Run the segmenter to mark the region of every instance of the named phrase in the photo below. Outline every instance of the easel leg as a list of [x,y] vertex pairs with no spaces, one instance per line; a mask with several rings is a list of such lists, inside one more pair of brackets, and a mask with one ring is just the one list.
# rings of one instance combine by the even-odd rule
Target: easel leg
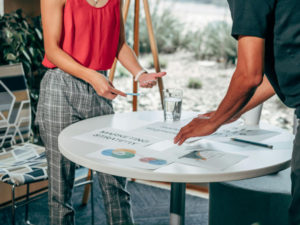
[[124,24],[126,22],[128,15],[130,3],[132,1],[128,0],[125,0],[125,4],[123,8],[123,14]]
[[[139,20],[140,4],[140,0],[135,0],[134,20],[134,44],[133,49],[137,57],[139,56]],[[137,111],[137,96],[133,96],[133,111]],[[138,91],[138,87],[137,82],[134,81],[134,78],[133,80],[133,93],[137,93]]]
[[[143,0],[145,13],[147,26],[150,43],[152,53],[153,57],[154,67],[155,65],[156,72],[160,72],[161,71],[159,61],[157,45],[156,40],[154,34],[153,28],[149,6],[148,0]],[[163,109],[163,82],[162,78],[158,78],[158,83],[161,100],[162,107]]]
[[[84,193],[82,199],[82,205],[86,205],[88,202],[90,192],[91,186],[91,184],[85,184]],[[87,182],[88,181],[92,179],[92,171],[93,170],[89,169],[88,174],[86,178]]]

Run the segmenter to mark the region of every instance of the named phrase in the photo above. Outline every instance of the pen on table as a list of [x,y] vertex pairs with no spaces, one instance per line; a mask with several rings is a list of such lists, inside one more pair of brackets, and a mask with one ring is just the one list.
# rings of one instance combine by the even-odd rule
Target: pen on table
[[127,95],[136,96],[140,96],[142,94],[140,93],[124,93]]
[[250,141],[237,138],[231,138],[232,141],[236,141],[238,142],[250,144],[262,147],[271,148],[272,150],[273,146],[274,145],[270,145],[257,142]]

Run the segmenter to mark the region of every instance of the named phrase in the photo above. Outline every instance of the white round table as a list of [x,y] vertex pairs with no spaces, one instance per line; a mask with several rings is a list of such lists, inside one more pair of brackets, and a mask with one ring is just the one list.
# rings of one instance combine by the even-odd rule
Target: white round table
[[[185,190],[185,183],[216,182],[237,180],[265,175],[279,171],[289,167],[291,156],[293,135],[286,131],[267,124],[263,124],[263,128],[280,132],[274,139],[274,150],[268,149],[256,151],[250,150],[242,150],[242,154],[247,155],[247,158],[232,166],[222,171],[210,170],[206,168],[202,168],[178,163],[173,163],[156,170],[148,170],[118,165],[112,162],[88,157],[87,154],[99,150],[99,146],[95,143],[91,143],[72,138],[73,137],[87,132],[107,127],[125,130],[131,130],[158,121],[163,121],[163,111],[142,111],[140,112],[133,112],[96,117],[78,122],[64,129],[59,136],[58,142],[61,153],[70,160],[80,165],[96,171],[102,172],[113,175],[145,180],[171,182],[171,224],[184,224]],[[237,151],[234,147],[220,143],[213,143],[214,147],[228,152]],[[195,116],[199,113],[193,112],[182,112],[182,119]]]

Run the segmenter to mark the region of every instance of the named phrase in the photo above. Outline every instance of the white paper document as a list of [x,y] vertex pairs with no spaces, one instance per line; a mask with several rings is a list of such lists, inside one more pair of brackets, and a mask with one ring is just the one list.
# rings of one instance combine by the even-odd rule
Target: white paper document
[[150,145],[159,141],[159,139],[130,131],[130,132],[120,130],[111,128],[105,128],[97,130],[96,130],[76,136],[73,138],[88,142],[90,142],[104,146],[117,147],[144,147]]
[[139,128],[133,131],[143,134],[157,137],[163,139],[171,139],[175,137],[175,136],[179,131],[182,126],[184,126],[185,125],[179,122],[170,123],[164,122],[156,122]]
[[241,161],[246,158],[248,157],[244,155],[230,153],[219,151],[206,149],[202,149],[202,150],[193,151],[175,161],[177,162],[186,164],[205,168],[213,170],[224,170]]
[[110,128],[105,128],[96,130],[73,137],[76,139],[101,145],[101,150],[88,154],[88,157],[107,160],[123,165],[145,169],[156,169],[173,162],[180,157],[188,153],[183,146],[176,145],[170,140],[164,140],[139,133],[130,131],[126,131]]
[[113,162],[117,164],[126,166],[152,170],[162,167],[174,162],[174,160],[170,160],[165,157],[161,154],[155,152],[149,149],[147,150],[146,148],[142,149],[137,148],[133,149],[121,148],[103,148],[95,152],[86,155],[91,158],[103,160],[107,160]]
[[[156,122],[139,128],[133,131],[144,135],[151,136],[164,140],[166,139],[171,140],[173,140],[176,135],[177,135],[181,128],[191,121],[194,118],[191,118],[180,121],[174,122]],[[187,140],[186,139],[186,143],[190,143],[195,141],[201,139],[200,137],[195,137],[197,138],[191,138]]]
[[156,152],[168,159],[173,161],[188,153],[192,151],[193,150],[186,147],[188,146],[179,146],[175,144],[174,144],[172,140],[164,140],[159,142],[158,142],[151,145],[147,146],[147,151],[151,150],[152,152]]
[[[257,142],[265,140],[280,134],[279,132],[250,127],[242,126],[231,126],[225,125],[227,126],[222,127],[216,132],[210,135],[205,137],[205,139],[207,139],[215,141],[227,141],[231,139],[229,138],[238,138],[251,141]],[[234,144],[236,143],[232,143],[230,144]]]
[[[110,161],[118,164],[145,169],[156,169],[167,165],[173,162],[178,162],[195,166],[216,170],[224,170],[248,157],[246,155],[225,152],[214,149],[212,144],[203,145],[204,142],[211,143],[215,143],[215,145],[224,145],[224,142],[239,145],[239,144],[229,140],[234,137],[258,142],[275,136],[279,134],[278,132],[254,128],[250,128],[243,126],[238,122],[222,126],[217,132],[211,135],[204,137],[192,147],[191,142],[195,139],[189,139],[189,144],[178,146],[173,143],[173,139],[179,131],[181,127],[188,123],[191,118],[185,120],[172,123],[160,122],[156,122],[131,131],[127,131],[111,128],[105,128],[96,130],[73,137],[83,141],[99,144],[99,150],[88,154],[88,157]],[[201,142],[202,146],[197,145]]]

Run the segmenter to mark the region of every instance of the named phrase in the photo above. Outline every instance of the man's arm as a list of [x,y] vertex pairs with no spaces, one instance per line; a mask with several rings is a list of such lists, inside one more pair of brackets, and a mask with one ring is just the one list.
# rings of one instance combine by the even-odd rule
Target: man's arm
[[237,117],[239,117],[246,112],[250,110],[258,105],[262,103],[274,95],[275,95],[275,92],[267,77],[265,75],[263,78],[263,81],[260,86],[256,89],[255,93],[251,99],[243,109],[238,112]]
[[[267,77],[265,75],[263,78],[263,81],[256,90],[253,96],[247,104],[235,115],[226,122],[228,123],[232,122],[238,119],[241,115],[255,107],[262,103],[271,97],[275,94],[275,92]],[[216,111],[214,111],[203,114],[199,114],[199,117],[212,117],[215,112]]]
[[249,36],[240,36],[238,42],[238,61],[236,69],[233,75],[228,89],[226,94],[215,113],[209,118],[194,118],[189,124],[182,128],[175,138],[174,143],[182,144],[188,137],[203,136],[209,135],[214,132],[223,124],[241,111],[249,101],[255,92],[257,88],[263,81],[264,61],[264,49],[265,41],[261,38]]

